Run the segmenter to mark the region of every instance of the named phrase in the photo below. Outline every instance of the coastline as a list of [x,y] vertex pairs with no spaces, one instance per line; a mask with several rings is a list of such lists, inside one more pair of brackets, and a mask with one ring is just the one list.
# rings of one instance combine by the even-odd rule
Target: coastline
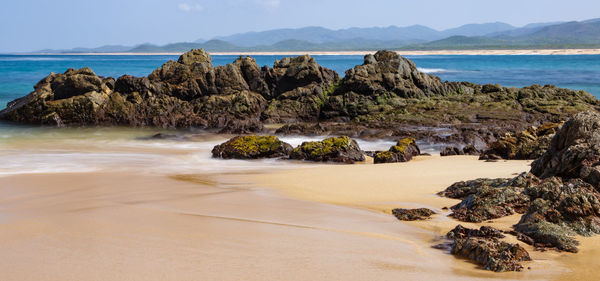
[[[408,56],[433,55],[600,55],[600,49],[511,49],[509,50],[404,50],[396,51],[399,55]],[[294,56],[308,54],[312,56],[319,55],[360,55],[373,54],[377,51],[362,51],[358,50],[356,51],[288,51],[258,52],[250,51],[228,52],[211,52],[211,55],[247,55],[251,56],[264,55],[292,55]],[[91,56],[98,55],[115,56],[136,55],[141,56],[160,55],[179,56],[184,52],[161,52],[139,53],[120,52],[118,53],[16,53],[8,55],[72,55]]]

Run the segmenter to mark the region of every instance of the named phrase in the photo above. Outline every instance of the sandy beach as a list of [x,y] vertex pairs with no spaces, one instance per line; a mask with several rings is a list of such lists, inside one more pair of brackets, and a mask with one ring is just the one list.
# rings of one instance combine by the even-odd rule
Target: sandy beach
[[[399,55],[408,56],[431,55],[596,55],[600,54],[600,49],[513,49],[508,50],[406,50],[396,51]],[[251,56],[266,55],[286,55],[295,56],[307,54],[312,55],[360,55],[373,54],[377,51],[305,51],[257,52],[252,51],[228,52],[211,52],[211,55],[247,55]],[[146,53],[129,53],[125,52],[123,53],[27,53],[22,55],[116,55],[120,56],[127,55],[167,55],[178,56],[182,54],[181,52],[168,52]]]
[[[458,223],[445,216],[441,208],[457,201],[439,197],[434,194],[455,181],[483,177],[508,177],[528,169],[528,161],[481,162],[472,157],[421,157],[408,163],[377,165],[370,164],[301,166],[295,169],[267,170],[238,173],[180,174],[164,175],[139,172],[91,172],[13,175],[0,177],[0,268],[3,280],[193,280],[200,278],[214,280],[393,280],[400,278],[407,280],[565,280],[565,276],[586,276],[582,267],[594,266],[594,259],[585,259],[596,253],[598,239],[584,240],[581,253],[577,255],[530,251],[535,261],[524,264],[531,269],[521,272],[497,273],[481,270],[477,265],[430,247],[440,241],[440,235]],[[426,206],[440,212],[431,221],[403,223],[388,214],[391,207],[409,207]],[[498,220],[493,225],[504,227],[518,220],[518,215]]]

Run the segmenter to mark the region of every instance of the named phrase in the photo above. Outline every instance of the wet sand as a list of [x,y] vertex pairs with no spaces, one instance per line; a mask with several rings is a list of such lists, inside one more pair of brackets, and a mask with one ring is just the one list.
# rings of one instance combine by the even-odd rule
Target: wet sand
[[[439,231],[414,223],[402,223],[384,212],[389,206],[446,205],[451,202],[429,194],[441,185],[463,177],[494,176],[509,176],[526,168],[527,162],[511,162],[485,163],[469,158],[454,157],[441,160],[435,157],[420,159],[406,164],[374,165],[331,165],[274,172],[262,171],[257,173],[164,175],[144,173],[94,172],[16,175],[0,177],[0,270],[3,280],[318,280],[504,280],[547,280],[568,272],[567,268],[553,259],[528,263],[533,269],[522,272],[496,273],[481,270],[477,265],[430,247],[439,240]],[[443,216],[439,216],[440,228],[447,228]]]
[[[447,216],[451,211],[441,209],[456,204],[459,200],[440,197],[435,194],[457,181],[481,178],[513,177],[518,174],[529,170],[531,161],[510,161],[490,162],[478,161],[477,157],[469,156],[433,157],[420,157],[408,163],[377,165],[332,165],[325,167],[280,171],[269,174],[258,175],[253,178],[259,186],[268,186],[287,196],[304,200],[328,203],[391,215],[392,208],[410,208],[425,207],[430,208],[437,213],[430,221],[398,222],[398,223],[422,229],[432,234],[417,243],[425,247],[440,243],[435,238],[443,235],[459,224],[468,227],[477,228],[483,225],[488,225],[507,230],[520,220],[519,214],[482,223],[471,223],[459,222]],[[505,239],[512,243],[520,243],[528,250],[534,261],[524,263],[526,270],[512,275],[494,274],[489,276],[531,279],[531,274],[538,274],[548,280],[597,280],[600,261],[596,258],[600,252],[600,237],[577,237],[581,242],[580,251],[576,254],[552,251],[534,251],[531,246],[523,244],[510,235]],[[463,266],[469,263],[465,261]]]

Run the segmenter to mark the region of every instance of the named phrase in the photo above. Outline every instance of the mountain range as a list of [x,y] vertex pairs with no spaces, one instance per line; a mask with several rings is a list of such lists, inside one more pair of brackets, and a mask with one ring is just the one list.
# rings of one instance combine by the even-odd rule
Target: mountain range
[[148,52],[183,52],[193,48],[202,48],[214,52],[259,51],[334,51],[386,49],[403,50],[469,49],[510,49],[559,48],[600,48],[600,18],[583,21],[534,23],[519,28],[500,22],[477,24],[469,24],[458,27],[440,31],[421,25],[415,25],[404,27],[391,26],[387,27],[353,28],[334,30],[321,27],[308,27],[293,29],[278,29],[259,32],[250,32],[218,37],[206,41],[201,39],[190,42],[183,42],[164,45],[143,44],[131,47],[123,46],[104,46],[97,48],[76,48],[68,50],[41,50],[46,53],[88,53],[127,52],[137,53]]

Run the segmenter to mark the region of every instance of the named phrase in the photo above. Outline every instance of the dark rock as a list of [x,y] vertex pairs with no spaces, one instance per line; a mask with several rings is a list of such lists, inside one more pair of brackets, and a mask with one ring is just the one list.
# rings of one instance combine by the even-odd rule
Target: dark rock
[[287,157],[292,150],[292,146],[286,143],[281,141],[275,136],[258,136],[253,135],[249,136],[241,136],[235,137],[222,144],[215,146],[212,151],[212,156],[216,158],[233,159],[231,158],[240,159],[249,159],[270,158]]
[[327,138],[322,141],[304,142],[290,153],[290,159],[315,161],[320,162],[338,162],[351,164],[357,161],[361,162],[365,160],[364,155],[356,141],[346,136],[342,136],[340,137],[333,137]]
[[505,237],[500,231],[494,228],[483,226],[478,230],[465,228],[460,225],[446,234],[446,237],[452,240],[451,247],[451,254],[461,256],[472,260],[483,266],[483,269],[499,272],[508,271],[520,271],[524,268],[521,264],[522,261],[530,261],[531,259],[528,252],[524,248],[518,244],[511,244],[498,239]]
[[463,150],[457,147],[446,147],[440,152],[440,156],[449,156],[464,155],[464,154]]
[[529,204],[529,196],[523,194],[524,189],[539,183],[539,179],[528,173],[524,173],[512,179],[481,179],[465,182],[459,182],[454,184],[439,194],[443,196],[460,199],[463,199],[460,203],[452,207],[453,213],[450,215],[461,221],[474,222],[480,222],[491,219],[498,218],[518,213],[525,213]]
[[588,111],[577,114],[571,119],[565,123],[552,140],[548,149],[541,157],[532,163],[532,173],[542,178],[557,176],[567,179],[576,178],[580,178],[593,186],[600,191],[600,156],[600,113],[593,111]]
[[534,127],[531,127],[526,130],[516,134],[515,136],[508,134],[497,141],[491,144],[489,149],[485,151],[480,158],[481,160],[496,159],[500,158],[505,159],[537,159],[546,151],[555,132],[560,128],[561,124],[557,123],[545,123],[538,128]]
[[374,159],[374,163],[386,163],[407,162],[411,160],[415,156],[420,155],[420,150],[418,146],[413,138],[406,138],[398,141],[396,145],[391,147],[388,151],[380,152],[375,155]]
[[397,219],[405,221],[424,220],[428,219],[431,215],[435,214],[435,212],[429,209],[425,208],[411,209],[406,209],[398,208],[392,210],[392,213]]
[[532,238],[536,244],[556,247],[560,250],[576,252],[578,243],[573,237],[574,234],[589,236],[600,233],[600,194],[590,185],[579,179],[574,179],[564,182],[559,178],[552,177],[546,179],[538,185],[529,187],[523,192],[531,197],[532,202],[527,211],[515,227],[516,230]]

